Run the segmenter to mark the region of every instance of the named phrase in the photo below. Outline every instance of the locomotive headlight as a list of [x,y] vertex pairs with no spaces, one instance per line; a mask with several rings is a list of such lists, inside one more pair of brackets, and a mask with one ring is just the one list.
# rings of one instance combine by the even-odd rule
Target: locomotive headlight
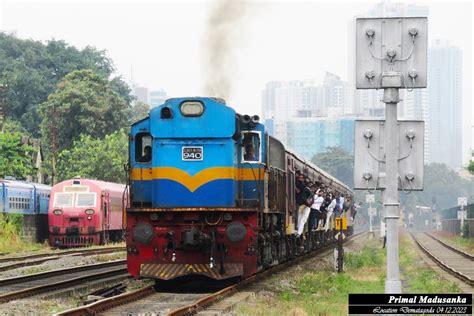
[[63,211],[59,209],[55,209],[53,212],[54,215],[62,215],[63,213]]
[[90,216],[87,216],[87,219],[90,220],[92,219],[92,216],[88,215]]
[[180,109],[182,115],[185,116],[192,116],[196,117],[197,116],[201,116],[204,110],[204,107],[202,103],[198,101],[186,101],[181,104]]
[[240,222],[238,222],[234,221],[234,222],[229,223],[226,228],[226,234],[228,239],[232,242],[237,242],[242,240],[245,238],[247,231],[246,227]]
[[85,214],[90,215],[94,214],[94,210],[92,209],[87,209],[86,211],[85,209]]
[[150,243],[154,236],[154,231],[152,226],[148,223],[138,223],[133,229],[133,235],[134,239],[144,244],[146,244]]

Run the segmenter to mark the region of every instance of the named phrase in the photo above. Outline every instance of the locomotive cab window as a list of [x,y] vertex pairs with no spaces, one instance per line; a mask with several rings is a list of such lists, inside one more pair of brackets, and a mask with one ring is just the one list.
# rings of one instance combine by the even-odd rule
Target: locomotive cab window
[[261,147],[260,132],[243,132],[242,147],[242,162],[260,162],[261,151]]
[[79,207],[95,207],[96,195],[95,193],[77,193],[77,197],[76,206]]
[[73,194],[71,193],[57,193],[55,194],[54,207],[72,207],[73,205]]
[[138,162],[143,163],[147,163],[151,162],[152,158],[152,138],[150,134],[148,133],[138,133],[135,138],[135,160]]

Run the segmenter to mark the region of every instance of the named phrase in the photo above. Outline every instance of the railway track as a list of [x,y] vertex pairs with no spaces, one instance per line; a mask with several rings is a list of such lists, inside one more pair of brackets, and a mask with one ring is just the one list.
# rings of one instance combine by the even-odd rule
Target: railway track
[[110,262],[80,266],[71,268],[55,270],[5,279],[0,279],[0,303],[5,303],[14,300],[28,297],[74,286],[86,282],[99,280],[114,277],[128,277],[128,273],[126,267],[126,260],[118,260]]
[[65,256],[89,256],[103,254],[107,254],[116,252],[125,251],[125,247],[111,247],[109,248],[81,249],[72,250],[59,252],[60,253],[48,253],[38,254],[20,257],[14,257],[0,258],[0,272],[18,268],[23,267],[32,266],[40,264],[49,260],[53,260],[61,258]]
[[[181,293],[161,293],[156,291],[155,287],[151,285],[135,291],[122,294],[101,300],[91,304],[66,311],[55,315],[59,316],[94,315],[100,313],[103,315],[133,315],[143,313],[152,312],[156,315],[166,315],[170,316],[191,315],[207,307],[255,282],[316,255],[320,256],[333,250],[334,244],[332,244],[308,253],[288,262],[279,265],[239,282],[212,293],[185,294]],[[348,240],[353,240],[362,236],[366,231],[352,235]]]
[[470,254],[447,243],[443,241],[439,238],[430,233],[426,232],[425,233],[425,234],[442,244],[446,247],[459,254],[471,260],[474,260],[474,256]]
[[415,242],[422,251],[441,268],[470,286],[474,286],[474,259],[469,255],[460,250],[448,245],[430,234],[424,233],[416,233],[410,232],[411,235]]

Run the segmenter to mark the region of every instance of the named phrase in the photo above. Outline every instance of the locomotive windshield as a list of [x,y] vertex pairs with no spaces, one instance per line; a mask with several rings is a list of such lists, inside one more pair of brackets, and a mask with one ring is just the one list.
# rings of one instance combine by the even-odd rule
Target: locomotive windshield
[[260,137],[259,133],[255,132],[244,132],[243,135],[242,147],[243,161],[246,162],[259,162],[260,160]]
[[135,148],[135,159],[137,162],[146,163],[151,162],[152,156],[152,138],[150,134],[146,133],[140,133],[136,135]]
[[76,206],[79,207],[94,207],[95,205],[96,194],[94,193],[78,193],[77,196],[77,201]]
[[55,194],[54,203],[54,207],[72,207],[73,205],[73,194],[71,193],[57,193]]

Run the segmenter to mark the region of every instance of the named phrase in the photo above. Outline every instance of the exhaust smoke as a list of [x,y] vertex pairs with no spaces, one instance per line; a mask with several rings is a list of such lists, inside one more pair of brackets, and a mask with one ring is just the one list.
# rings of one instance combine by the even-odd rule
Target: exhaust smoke
[[238,68],[237,51],[243,41],[244,19],[247,9],[247,2],[236,0],[218,0],[212,6],[204,34],[203,45],[204,85],[204,91],[206,95],[219,97],[227,99],[231,96],[233,88],[233,83],[236,79]]

